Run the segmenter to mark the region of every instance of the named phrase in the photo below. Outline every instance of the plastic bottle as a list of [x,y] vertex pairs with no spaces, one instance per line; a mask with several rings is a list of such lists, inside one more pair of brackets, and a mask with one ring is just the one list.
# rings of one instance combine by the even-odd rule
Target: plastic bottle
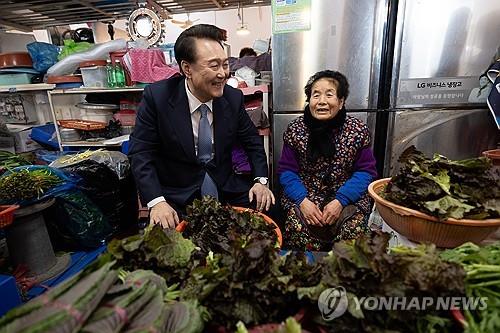
[[115,60],[114,71],[114,79],[115,87],[124,87],[125,85],[125,77],[124,70],[119,60]]
[[106,66],[107,84],[108,87],[115,87],[114,71],[113,66],[111,62],[108,58]]

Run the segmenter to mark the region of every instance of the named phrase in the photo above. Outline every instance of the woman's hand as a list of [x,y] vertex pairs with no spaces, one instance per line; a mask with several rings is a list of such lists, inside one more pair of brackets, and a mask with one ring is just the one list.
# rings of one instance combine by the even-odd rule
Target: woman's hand
[[329,225],[330,225],[336,222],[340,215],[343,209],[343,207],[340,202],[336,199],[335,199],[329,203],[324,207],[323,212],[324,224]]
[[302,213],[306,221],[306,223],[313,225],[322,226],[323,224],[323,214],[316,204],[315,204],[311,201],[309,199],[305,198],[300,204],[300,210]]

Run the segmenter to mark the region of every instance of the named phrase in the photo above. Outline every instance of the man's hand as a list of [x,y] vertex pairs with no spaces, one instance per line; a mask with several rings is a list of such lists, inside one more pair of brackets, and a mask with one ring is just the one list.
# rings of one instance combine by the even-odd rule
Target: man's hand
[[273,194],[270,189],[266,186],[256,182],[249,192],[249,201],[253,203],[254,196],[256,200],[256,208],[258,211],[269,210],[271,204],[275,204],[275,198]]
[[151,208],[150,213],[150,224],[160,224],[164,228],[175,228],[178,223],[179,225],[179,218],[177,213],[167,202],[163,201],[158,203]]
[[313,225],[322,226],[323,224],[323,214],[316,204],[315,204],[307,198],[305,198],[300,204],[300,210],[302,213],[306,221],[306,223]]
[[340,202],[336,199],[335,199],[329,203],[324,207],[323,211],[324,223],[328,225],[335,223],[339,217],[343,209],[343,207]]

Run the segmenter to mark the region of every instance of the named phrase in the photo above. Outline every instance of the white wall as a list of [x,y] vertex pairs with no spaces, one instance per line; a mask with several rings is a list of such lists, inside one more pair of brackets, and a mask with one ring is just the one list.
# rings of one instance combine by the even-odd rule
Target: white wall
[[[110,41],[110,37],[107,28],[107,24],[97,22],[92,24],[92,28],[94,33],[95,43],[101,43],[105,42]],[[114,31],[114,40],[122,38],[126,40],[130,39],[126,30],[125,20],[120,20],[113,23]]]
[[[236,34],[236,30],[241,25],[237,15],[237,9],[231,9],[218,11],[198,12],[194,12],[190,14],[190,20],[194,21],[197,20],[195,24],[203,23],[216,25],[221,28],[227,30],[228,38],[227,42],[231,47],[231,55],[237,57],[241,48],[246,47],[251,47],[255,39],[268,39],[271,35],[271,6],[254,7],[244,8],[244,22],[250,31],[250,35],[241,36]],[[178,36],[184,30],[178,25],[174,24],[169,19],[164,23],[165,29],[165,43],[174,43]],[[94,32],[97,43],[105,42],[110,40],[107,30],[107,25],[97,22],[94,26]],[[126,32],[125,20],[121,20],[114,23],[115,33],[115,39],[120,38],[128,38]],[[183,21],[187,19],[187,14],[177,14],[172,16],[176,20]]]
[[[227,30],[228,38],[227,42],[231,47],[231,55],[237,57],[241,48],[246,47],[251,47],[255,39],[266,39],[270,38],[272,32],[271,19],[271,6],[262,6],[260,7],[254,7],[244,8],[244,22],[250,31],[249,35],[243,36],[237,35],[236,31],[240,24],[237,14],[237,9],[233,9],[217,11],[194,13],[190,14],[190,20],[200,19],[195,24],[203,23],[216,25],[221,28]],[[165,37],[165,43],[174,43],[176,39],[183,30],[178,26],[168,21],[165,24],[166,28]],[[177,20],[186,20],[188,16],[184,14],[172,15]]]
[[[32,35],[36,41],[49,43],[50,41],[49,34],[48,36],[48,31],[44,29],[45,30],[34,30],[31,32],[26,32],[15,30],[8,30],[4,33],[7,34],[11,33],[13,34],[17,34]],[[18,41],[21,42],[23,41]]]

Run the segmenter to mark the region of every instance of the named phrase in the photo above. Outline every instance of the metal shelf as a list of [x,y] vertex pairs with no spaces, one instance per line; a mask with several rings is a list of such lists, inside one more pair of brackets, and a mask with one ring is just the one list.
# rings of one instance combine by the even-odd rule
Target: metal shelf
[[50,90],[54,89],[55,85],[51,84],[40,83],[38,84],[24,84],[20,85],[4,86],[0,86],[0,92],[4,92],[13,93],[25,91],[37,91]]
[[[74,94],[97,93],[122,92],[139,92],[144,90],[144,87],[134,87],[112,88],[85,88],[57,89],[54,84],[38,83],[40,84],[11,85],[13,86],[0,86],[0,92],[10,92],[29,91],[46,90],[50,90],[49,93],[54,95],[63,94]],[[244,88],[240,88],[244,95],[249,95],[253,94],[257,92],[266,93],[268,92],[268,85],[260,85],[258,86],[248,87]]]
[[144,87],[126,87],[122,88],[82,88],[60,89],[55,89],[49,92],[49,93],[53,95],[70,94],[81,94],[94,93],[127,92],[140,92],[144,90]]
[[254,94],[258,92],[263,93],[268,93],[268,85],[260,85],[256,86],[252,86],[243,88],[239,88],[243,93],[245,95],[250,95]]
[[61,147],[120,147],[122,143],[114,144],[104,144],[101,142],[97,142],[79,141],[76,141],[72,142],[61,142]]

